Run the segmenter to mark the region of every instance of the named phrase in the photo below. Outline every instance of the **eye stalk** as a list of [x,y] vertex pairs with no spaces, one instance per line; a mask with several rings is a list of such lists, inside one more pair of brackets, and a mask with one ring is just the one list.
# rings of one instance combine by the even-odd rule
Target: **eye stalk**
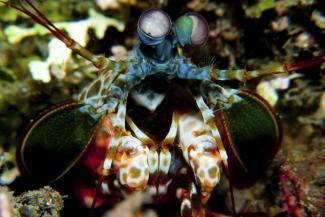
[[165,40],[165,36],[169,33],[171,26],[171,21],[167,13],[159,9],[152,9],[145,11],[140,17],[138,23],[137,29],[138,35],[141,41],[142,42],[147,45],[155,45],[159,44]]
[[182,16],[175,21],[174,26],[174,30],[176,35],[179,42],[182,46],[187,45],[202,45],[207,40],[208,36],[209,29],[208,24],[204,17],[203,17],[199,14],[194,12],[190,12]]

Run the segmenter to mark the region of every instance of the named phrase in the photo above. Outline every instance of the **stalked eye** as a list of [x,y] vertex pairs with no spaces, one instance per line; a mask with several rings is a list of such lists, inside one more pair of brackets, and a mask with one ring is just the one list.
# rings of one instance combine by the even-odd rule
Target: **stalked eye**
[[189,44],[198,45],[202,45],[207,39],[209,30],[207,22],[204,17],[197,13],[191,12],[182,16],[175,21],[175,25],[174,30],[177,36],[179,43],[183,46]]
[[159,9],[151,9],[146,11],[141,15],[141,16],[138,22],[138,29],[137,27],[138,35],[139,37],[142,42],[147,45],[155,45],[161,43],[165,38],[169,31],[171,26],[171,22],[169,16],[163,11]]
[[194,13],[189,13],[188,16],[192,18],[193,22],[193,27],[191,37],[192,43],[195,45],[200,45],[204,43],[207,39],[209,30],[207,22],[204,17],[203,18],[200,14]]

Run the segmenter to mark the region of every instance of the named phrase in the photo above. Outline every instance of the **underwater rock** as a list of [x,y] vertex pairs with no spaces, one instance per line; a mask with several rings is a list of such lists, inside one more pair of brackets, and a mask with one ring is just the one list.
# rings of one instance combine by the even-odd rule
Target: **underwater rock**
[[320,127],[324,127],[325,125],[325,92],[323,92],[321,96],[319,98],[319,104],[317,109],[314,114],[307,116],[302,116],[298,118],[299,122],[303,123],[304,124],[312,124]]
[[277,91],[280,90],[287,90],[285,89],[289,88],[290,82],[290,80],[298,77],[302,77],[298,74],[292,74],[289,76],[279,76],[277,77],[267,81],[267,80],[262,81],[257,85],[256,90],[259,95],[260,95],[270,103],[270,105],[274,106],[277,102],[279,98]]
[[9,73],[6,71],[0,69],[0,80],[11,82],[13,82],[15,80],[14,76]]
[[24,192],[16,198],[17,201],[20,205],[19,211],[23,217],[28,217],[60,217],[60,212],[63,208],[63,200],[60,194],[49,186],[44,187],[44,188],[37,190]]
[[101,10],[105,10],[112,9],[114,10],[121,9],[122,5],[122,4],[127,5],[135,5],[137,2],[137,0],[95,0],[96,4],[98,5]]
[[274,31],[278,32],[286,30],[288,28],[290,24],[289,18],[287,16],[283,16],[271,22],[271,26]]
[[13,194],[7,187],[1,186],[0,187],[0,216],[3,217],[19,217],[21,216],[18,211],[17,209],[19,206],[15,200]]
[[251,5],[248,2],[250,1],[244,1],[242,6],[244,10],[247,17],[254,18],[256,19],[261,17],[262,13],[267,10],[274,8],[276,5],[275,1],[273,0],[259,0],[261,1],[256,1],[256,3]]
[[311,34],[307,32],[302,32],[304,33],[301,33],[297,36],[295,38],[295,43],[296,47],[303,49],[307,49],[305,50],[312,48],[315,44],[316,40],[315,39]]
[[47,186],[43,188],[38,190],[30,191],[25,192],[18,196],[14,196],[14,192],[10,191],[8,187],[0,186],[0,216],[3,217],[60,217],[60,212],[63,208],[63,200],[60,194],[52,188]]
[[311,17],[311,21],[312,19],[318,27],[322,29],[325,29],[325,17],[320,11],[316,10],[314,11],[313,12]]
[[9,152],[4,152],[3,148],[0,145],[0,185],[7,185],[12,183],[20,174],[20,173],[16,164],[15,158],[13,153]]

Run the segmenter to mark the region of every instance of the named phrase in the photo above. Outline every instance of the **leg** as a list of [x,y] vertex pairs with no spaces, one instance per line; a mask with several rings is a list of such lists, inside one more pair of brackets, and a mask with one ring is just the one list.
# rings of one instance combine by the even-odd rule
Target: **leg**
[[117,153],[119,147],[122,143],[121,142],[123,136],[128,135],[128,131],[127,133],[125,129],[126,109],[126,97],[123,97],[119,102],[117,107],[117,111],[113,112],[115,113],[110,114],[111,121],[111,125],[113,126],[114,131],[111,137],[110,138],[109,145],[105,154],[105,159],[102,166],[102,170],[101,174],[104,176],[108,176],[112,172],[111,169],[113,161],[114,160]]
[[205,210],[200,196],[194,183],[190,183],[189,189],[178,189],[177,192],[177,197],[182,201],[181,204],[181,217],[204,217],[205,215]]

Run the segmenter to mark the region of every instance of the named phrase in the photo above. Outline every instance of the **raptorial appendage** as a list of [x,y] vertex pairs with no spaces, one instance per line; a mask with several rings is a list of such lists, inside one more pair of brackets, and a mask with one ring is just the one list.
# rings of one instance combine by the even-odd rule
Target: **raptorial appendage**
[[200,192],[203,197],[203,202],[206,202],[214,188],[218,183],[220,179],[220,170],[221,160],[220,155],[218,151],[215,139],[212,135],[209,127],[204,122],[200,114],[187,113],[180,116],[179,121],[179,140],[183,155],[185,159],[192,169],[195,175],[196,181],[200,188]]
[[[112,119],[114,115],[109,115],[104,118],[96,135],[96,144],[98,147],[106,147],[110,150],[115,149],[115,153],[110,160],[111,166],[109,170],[112,174],[116,174],[116,179],[123,192],[131,192],[137,190],[143,190],[147,191],[153,200],[162,196],[166,197],[170,184],[174,181],[170,172],[173,162],[171,151],[178,143],[185,160],[183,165],[192,169],[194,176],[194,180],[190,180],[184,179],[188,188],[178,188],[176,195],[181,201],[181,210],[182,216],[204,216],[204,205],[208,200],[211,193],[220,180],[220,174],[221,158],[216,145],[216,140],[212,135],[210,127],[205,123],[200,113],[195,113],[191,111],[186,113],[181,113],[177,111],[173,113],[173,119],[170,129],[165,138],[161,141],[155,141],[149,137],[138,128],[130,117],[126,116],[126,121],[134,135],[127,131],[118,139],[114,139],[116,134],[112,129]],[[102,190],[100,194],[111,194],[110,183],[117,183],[110,181],[104,181],[101,185],[108,189],[106,193]],[[111,155],[106,152],[106,159],[102,163],[105,172],[105,163]],[[108,174],[102,172],[98,173],[108,178]]]
[[144,146],[140,140],[130,135],[122,137],[114,160],[113,167],[117,172],[118,182],[124,187],[132,189],[138,189],[143,188],[147,185],[149,177],[149,172],[148,157],[149,151],[148,147]]

